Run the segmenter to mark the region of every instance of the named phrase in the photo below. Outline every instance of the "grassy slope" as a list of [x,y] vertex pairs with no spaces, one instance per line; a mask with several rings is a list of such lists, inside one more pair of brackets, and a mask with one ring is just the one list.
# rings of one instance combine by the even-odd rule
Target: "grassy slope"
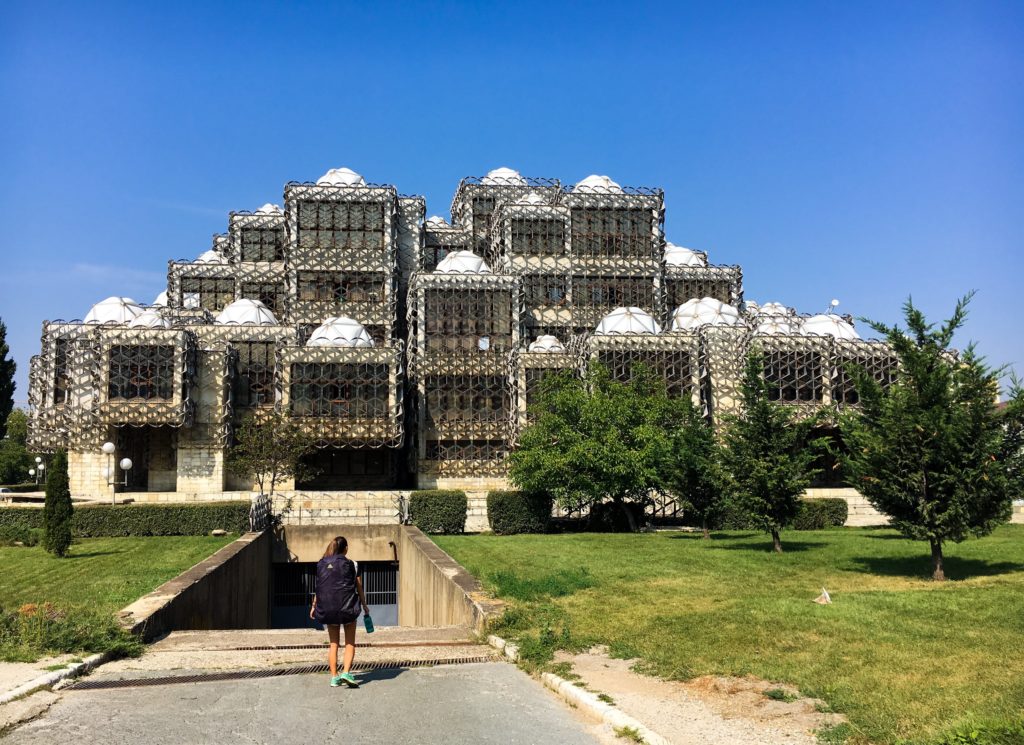
[[0,608],[14,610],[23,603],[49,601],[62,605],[86,604],[96,609],[114,612],[212,554],[236,537],[183,537],[96,538],[75,540],[68,558],[57,559],[40,548],[0,547]]
[[[848,716],[864,737],[879,741],[931,736],[969,712],[979,716],[1010,717],[1024,709],[1024,654],[1019,653],[1024,632],[1024,526],[1006,526],[990,537],[947,547],[947,573],[954,581],[938,585],[925,579],[930,571],[926,545],[901,539],[893,530],[857,529],[783,534],[785,555],[771,555],[766,537],[749,533],[718,534],[711,542],[691,534],[514,536],[438,536],[436,542],[501,595],[525,597],[541,591],[540,599],[512,601],[529,612],[520,626],[534,633],[548,620],[558,632],[565,623],[575,638],[608,643],[616,655],[641,657],[660,675],[686,677],[708,673],[747,674],[798,685],[805,694],[820,696]],[[809,602],[826,586],[835,602],[827,607]]]

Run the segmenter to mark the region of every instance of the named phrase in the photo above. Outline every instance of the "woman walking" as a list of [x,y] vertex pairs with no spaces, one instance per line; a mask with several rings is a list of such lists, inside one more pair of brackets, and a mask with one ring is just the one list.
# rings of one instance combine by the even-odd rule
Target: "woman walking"
[[[329,653],[328,660],[331,676],[330,686],[337,687],[343,683],[351,688],[358,687],[358,683],[350,671],[354,659],[355,647],[356,622],[361,610],[369,616],[369,610],[355,563],[347,558],[348,543],[345,537],[337,536],[328,544],[322,559],[317,563],[316,588],[309,617],[326,626],[329,637]],[[344,629],[345,643],[342,674],[337,673],[337,661],[340,636],[340,628]]]

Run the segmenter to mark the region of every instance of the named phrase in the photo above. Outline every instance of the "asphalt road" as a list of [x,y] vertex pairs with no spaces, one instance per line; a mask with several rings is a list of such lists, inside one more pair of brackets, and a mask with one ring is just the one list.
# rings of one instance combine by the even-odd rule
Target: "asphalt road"
[[516,667],[499,662],[366,672],[358,676],[365,682],[360,689],[329,688],[327,675],[302,675],[239,681],[194,683],[117,689],[69,691],[40,718],[19,726],[4,741],[13,744],[72,742],[77,745],[135,743],[147,745],[217,743],[348,743],[420,745],[464,743],[594,745],[593,729]]

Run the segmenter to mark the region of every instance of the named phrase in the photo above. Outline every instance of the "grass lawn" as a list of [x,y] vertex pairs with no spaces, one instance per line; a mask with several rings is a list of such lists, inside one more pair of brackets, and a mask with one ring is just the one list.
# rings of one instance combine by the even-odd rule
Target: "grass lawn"
[[238,536],[222,537],[200,536],[94,538],[76,539],[67,558],[54,558],[41,547],[0,547],[0,609],[14,610],[24,603],[52,602],[58,605],[86,605],[98,610],[113,613],[207,557]]
[[[908,541],[889,529],[847,529],[783,533],[784,555],[772,555],[770,537],[752,533],[718,533],[711,542],[687,533],[490,536],[434,536],[437,543],[511,605],[503,634],[528,639],[554,639],[556,644],[606,643],[616,656],[642,658],[644,671],[682,679],[703,674],[748,674],[798,686],[804,694],[819,697],[850,718],[855,734],[852,741],[894,742],[901,738],[924,742],[966,717],[1006,719],[1022,715],[1024,704],[1024,525],[1001,527],[992,537],[946,546],[948,583],[929,582],[930,560],[926,543]],[[822,607],[811,602],[825,586],[834,604]]]

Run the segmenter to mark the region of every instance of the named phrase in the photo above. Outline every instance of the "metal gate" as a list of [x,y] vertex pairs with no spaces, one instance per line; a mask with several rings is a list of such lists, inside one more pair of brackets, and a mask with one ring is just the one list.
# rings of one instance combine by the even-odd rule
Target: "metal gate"
[[[276,628],[322,628],[317,622],[308,618],[316,583],[316,562],[294,562],[273,564],[271,627]],[[358,562],[359,571],[367,601],[375,626],[398,626],[398,563],[393,561]]]

